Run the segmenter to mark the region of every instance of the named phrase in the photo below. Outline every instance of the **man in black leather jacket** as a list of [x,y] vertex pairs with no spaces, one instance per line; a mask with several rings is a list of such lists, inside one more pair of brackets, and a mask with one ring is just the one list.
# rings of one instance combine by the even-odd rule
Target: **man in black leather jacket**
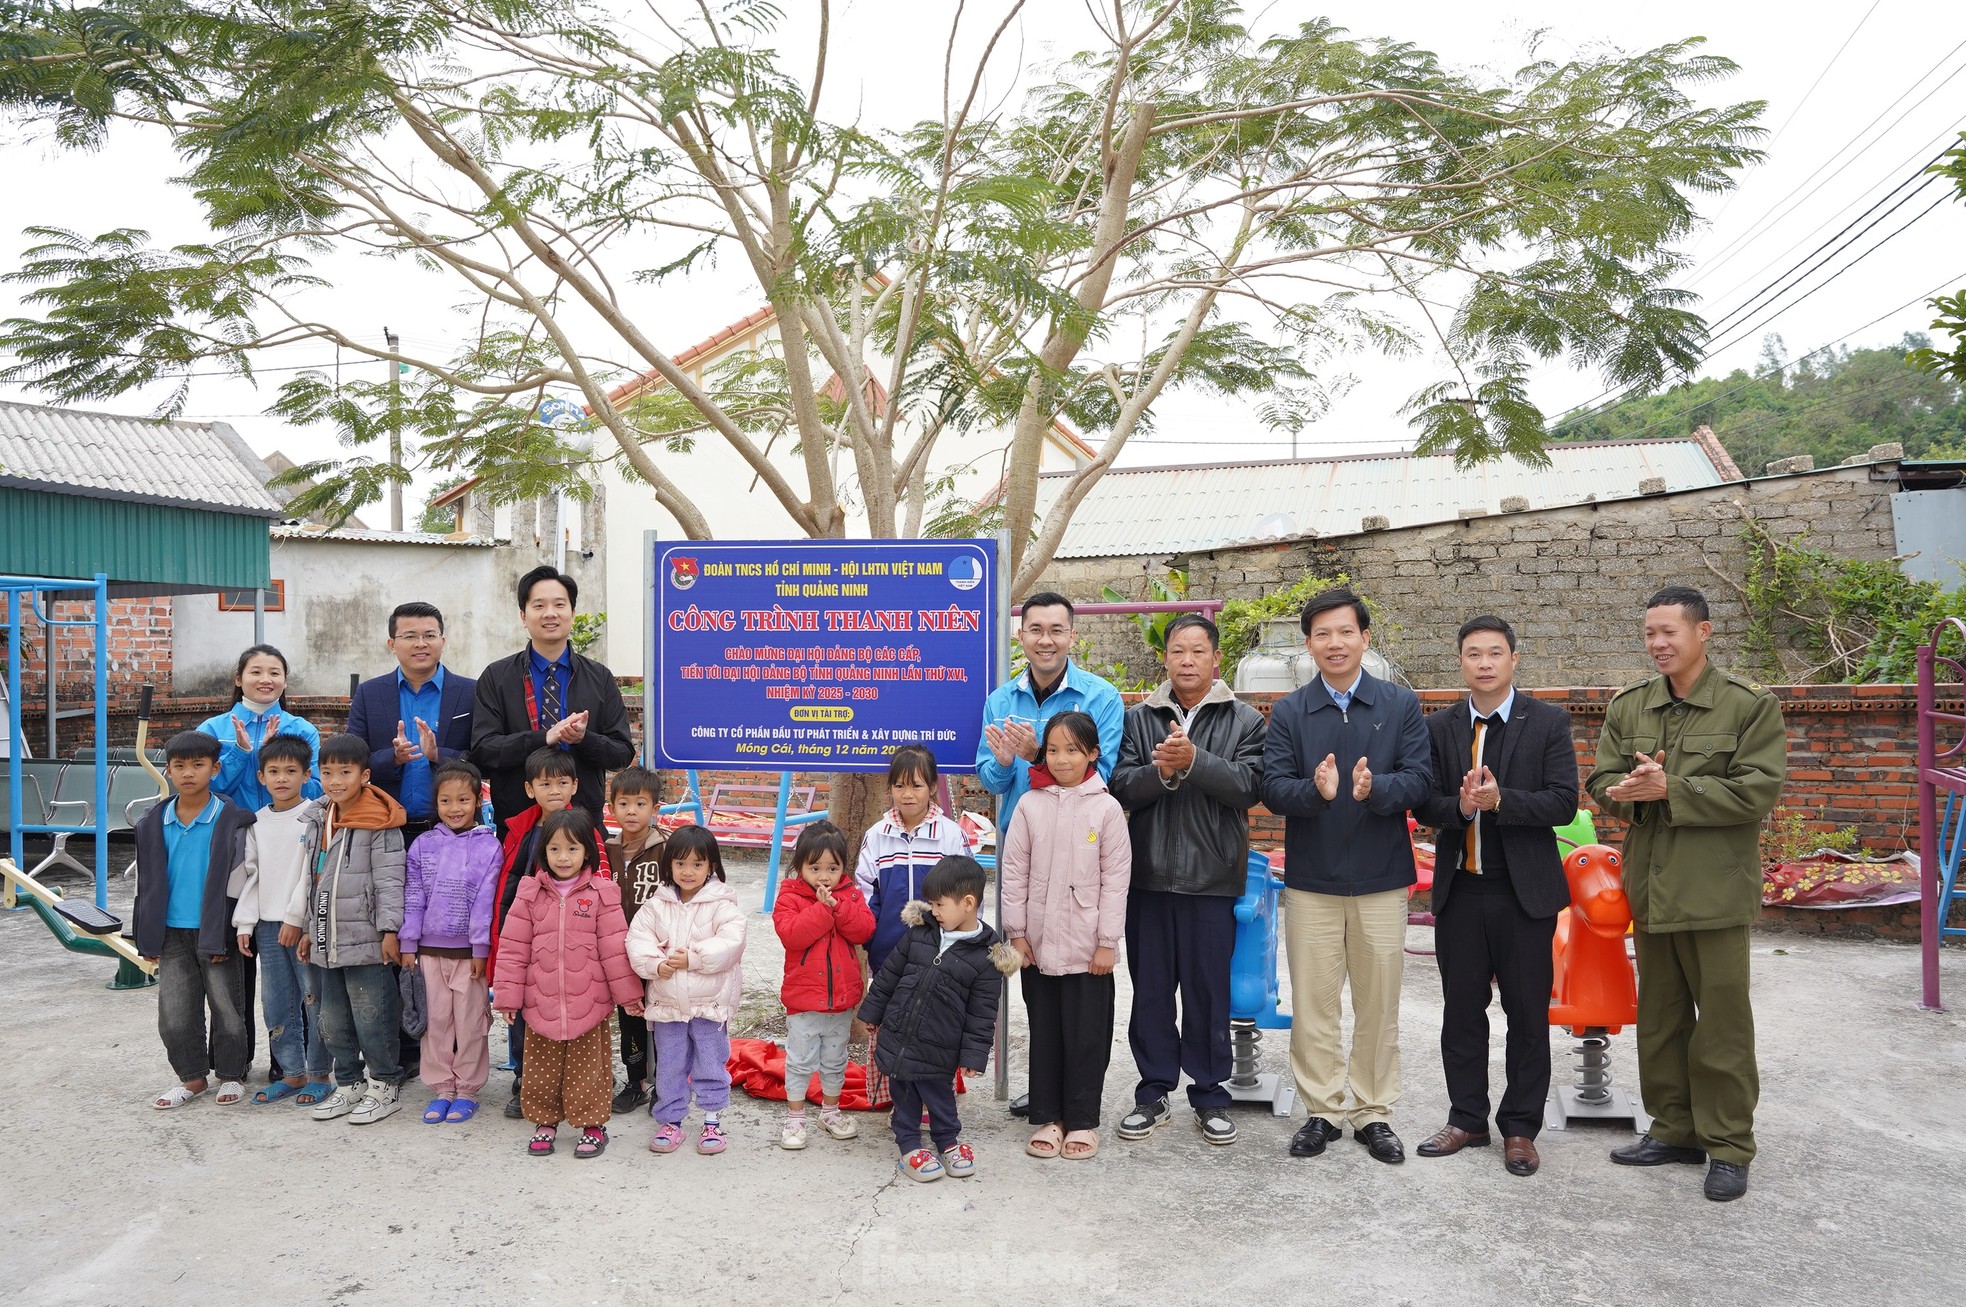
[[1219,680],[1219,635],[1212,621],[1191,614],[1175,619],[1166,632],[1164,663],[1169,677],[1146,700],[1128,710],[1111,790],[1128,812],[1134,863],[1126,917],[1126,956],[1134,991],[1128,1039],[1140,1074],[1134,1109],[1119,1125],[1120,1138],[1141,1139],[1172,1118],[1168,1098],[1184,1070],[1190,1078],[1189,1102],[1207,1142],[1228,1145],[1237,1139],[1224,1082],[1231,1073],[1229,986],[1236,927],[1232,908],[1245,889],[1249,842],[1247,811],[1257,803],[1267,726],[1263,717]]

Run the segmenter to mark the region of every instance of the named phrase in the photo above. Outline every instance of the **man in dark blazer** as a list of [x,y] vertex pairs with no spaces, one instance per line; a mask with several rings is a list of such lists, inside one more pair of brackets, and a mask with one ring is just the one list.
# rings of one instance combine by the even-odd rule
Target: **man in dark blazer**
[[402,802],[408,818],[403,831],[406,845],[436,824],[433,772],[444,761],[465,758],[470,751],[476,681],[447,669],[442,662],[446,631],[441,610],[429,603],[411,602],[399,605],[390,613],[388,647],[398,664],[396,671],[359,683],[351,703],[347,730],[369,742],[371,781]]
[[1532,1176],[1540,1164],[1534,1141],[1540,1129],[1551,1075],[1548,1015],[1553,978],[1552,943],[1557,915],[1571,900],[1554,829],[1575,817],[1580,782],[1569,713],[1515,690],[1516,636],[1506,620],[1486,614],[1470,619],[1459,631],[1459,661],[1470,698],[1428,718],[1435,788],[1414,815],[1439,833],[1432,902],[1436,921],[1436,954],[1445,995],[1440,1049],[1451,1102],[1448,1124],[1417,1148],[1425,1158],[1490,1144],[1488,1072],[1490,977],[1497,981],[1507,1022],[1505,1088],[1494,1122],[1504,1137],[1504,1165],[1513,1175]]
[[606,773],[629,765],[636,758],[625,706],[613,673],[604,665],[573,652],[570,643],[578,592],[576,580],[544,565],[520,577],[515,590],[521,618],[530,638],[525,650],[487,665],[476,682],[471,754],[490,782],[494,813],[502,836],[509,821],[533,803],[525,791],[525,758],[544,746],[570,751],[576,759],[577,788],[573,803],[586,809],[600,826]]

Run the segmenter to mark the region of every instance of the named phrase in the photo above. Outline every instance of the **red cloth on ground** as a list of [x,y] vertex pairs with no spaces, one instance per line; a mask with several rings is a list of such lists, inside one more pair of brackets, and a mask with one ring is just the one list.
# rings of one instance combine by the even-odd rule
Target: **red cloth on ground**
[[[741,1088],[752,1097],[782,1101],[786,1099],[785,1077],[786,1054],[782,1046],[767,1040],[740,1038],[732,1040],[728,1069],[734,1086]],[[857,1111],[888,1110],[893,1105],[887,1097],[876,1103],[869,1100],[867,1090],[867,1067],[851,1060],[847,1066],[840,1101],[842,1109]],[[804,1096],[811,1103],[821,1102],[819,1078],[815,1072]],[[964,1091],[960,1072],[955,1082],[958,1092]]]

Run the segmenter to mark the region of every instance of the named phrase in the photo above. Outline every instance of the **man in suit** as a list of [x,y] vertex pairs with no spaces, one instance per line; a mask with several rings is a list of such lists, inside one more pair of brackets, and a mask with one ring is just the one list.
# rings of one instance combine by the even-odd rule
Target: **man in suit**
[[1516,637],[1508,622],[1485,614],[1468,620],[1459,631],[1459,667],[1470,692],[1466,703],[1435,712],[1428,721],[1435,788],[1414,815],[1438,831],[1436,873],[1432,893],[1438,962],[1445,1000],[1440,1043],[1451,1106],[1447,1124],[1417,1148],[1422,1157],[1439,1157],[1490,1144],[1488,1076],[1490,977],[1497,982],[1506,1019],[1505,1087],[1494,1122],[1504,1138],[1504,1165],[1512,1175],[1532,1176],[1541,1164],[1535,1145],[1552,1072],[1547,1018],[1553,981],[1552,943],[1557,915],[1570,900],[1554,828],[1572,821],[1577,809],[1578,769],[1569,714],[1515,690]]
[[449,671],[442,663],[446,632],[441,611],[430,603],[411,602],[398,605],[390,614],[387,646],[398,662],[397,670],[358,684],[350,707],[348,731],[365,739],[371,747],[370,779],[400,801],[408,818],[403,830],[406,845],[436,824],[432,775],[441,762],[466,757],[471,745],[475,680]]
[[494,813],[502,836],[509,821],[533,803],[525,792],[524,766],[528,755],[545,746],[572,752],[576,760],[577,787],[573,802],[587,810],[599,826],[602,815],[606,774],[632,763],[636,754],[621,693],[610,669],[573,651],[570,643],[579,587],[573,578],[544,565],[521,576],[515,588],[519,611],[530,641],[525,649],[487,665],[476,682],[471,757],[489,778]]
[[[1398,1040],[1398,1013],[1409,888],[1417,879],[1406,815],[1434,790],[1428,736],[1416,694],[1363,671],[1370,619],[1362,599],[1346,588],[1315,595],[1307,604],[1300,623],[1319,676],[1273,705],[1258,793],[1269,810],[1285,818],[1286,882],[1282,897],[1293,1010],[1291,1069],[1310,1118],[1289,1145],[1292,1157],[1316,1157],[1344,1134],[1339,1123],[1349,1119],[1353,1136],[1378,1162],[1400,1164],[1405,1150],[1388,1122],[1402,1087]],[[1354,1019],[1349,1060],[1341,1042],[1341,994],[1349,983]]]

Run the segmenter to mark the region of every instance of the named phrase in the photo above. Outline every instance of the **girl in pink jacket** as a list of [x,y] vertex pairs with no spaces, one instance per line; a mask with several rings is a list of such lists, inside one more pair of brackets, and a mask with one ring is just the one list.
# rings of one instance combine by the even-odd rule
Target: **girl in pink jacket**
[[1023,959],[1022,986],[1029,1026],[1029,1120],[1038,1128],[1026,1147],[1031,1156],[1085,1160],[1097,1153],[1100,1106],[1113,1036],[1117,950],[1124,933],[1132,859],[1125,815],[1096,771],[1101,746],[1093,717],[1075,710],[1051,717],[1044,729],[1044,762],[1031,768],[1031,790],[1018,804],[1003,846],[1002,916],[1005,935]]
[[528,1034],[527,1063],[521,1091],[522,1108],[537,1128],[528,1145],[529,1155],[546,1157],[554,1151],[557,1126],[565,1118],[581,1130],[574,1157],[593,1158],[605,1150],[612,1095],[612,1054],[607,1021],[616,1005],[639,1015],[643,996],[625,949],[627,929],[617,885],[598,876],[600,853],[592,818],[576,805],[548,815],[539,823],[535,867],[521,882],[501,928],[494,984],[499,1013],[509,1023],[523,1010]]
[[720,849],[714,836],[700,826],[688,826],[672,833],[660,859],[657,891],[638,912],[628,932],[627,949],[632,968],[647,981],[646,1004],[655,1064],[653,1116],[658,1124],[648,1147],[659,1155],[676,1151],[684,1141],[683,1123],[694,1100],[706,1116],[695,1147],[700,1154],[720,1154],[727,1145],[719,1117],[730,1096],[728,1023],[741,1001],[745,916],[725,878]]

